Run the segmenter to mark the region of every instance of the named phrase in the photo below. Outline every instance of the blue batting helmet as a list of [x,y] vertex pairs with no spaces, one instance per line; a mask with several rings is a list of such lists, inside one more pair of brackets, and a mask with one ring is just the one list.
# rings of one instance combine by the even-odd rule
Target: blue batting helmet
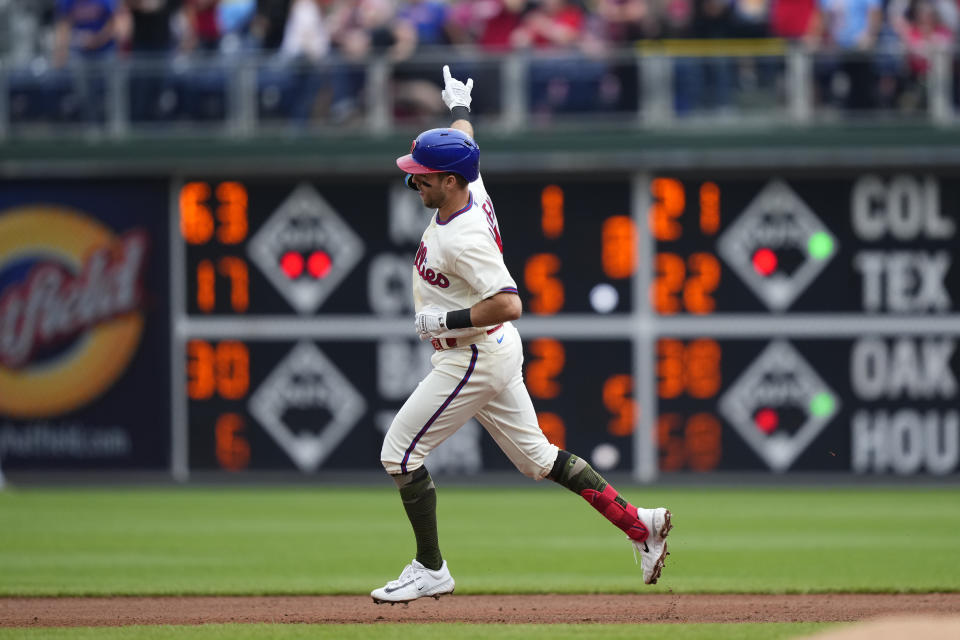
[[414,141],[411,148],[411,153],[397,159],[398,167],[410,174],[417,174],[451,172],[461,175],[470,183],[479,177],[479,149],[475,141],[468,135],[460,130],[447,128],[438,128],[423,132]]

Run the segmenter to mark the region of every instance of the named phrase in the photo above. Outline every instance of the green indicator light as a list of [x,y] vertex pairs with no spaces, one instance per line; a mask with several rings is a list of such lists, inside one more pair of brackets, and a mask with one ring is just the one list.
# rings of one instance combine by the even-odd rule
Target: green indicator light
[[826,417],[834,413],[836,404],[833,395],[827,392],[820,392],[814,396],[810,403],[809,409],[811,414],[816,417]]
[[813,258],[819,260],[825,259],[831,256],[834,251],[834,242],[830,235],[825,232],[822,231],[813,233],[809,238],[807,246],[808,254]]

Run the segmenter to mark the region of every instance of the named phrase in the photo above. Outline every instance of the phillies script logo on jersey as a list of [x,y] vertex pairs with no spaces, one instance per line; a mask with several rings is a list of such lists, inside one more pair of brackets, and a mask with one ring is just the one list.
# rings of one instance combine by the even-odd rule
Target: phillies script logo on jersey
[[124,371],[138,347],[145,319],[139,309],[143,297],[142,278],[147,255],[148,236],[138,229],[118,236],[97,220],[63,207],[35,206],[0,212],[0,389],[0,414],[26,418],[55,416],[87,404],[108,389]]
[[427,248],[425,244],[421,242],[415,258],[415,267],[421,278],[429,284],[443,288],[448,288],[450,285],[449,279],[443,274],[426,267],[427,252]]

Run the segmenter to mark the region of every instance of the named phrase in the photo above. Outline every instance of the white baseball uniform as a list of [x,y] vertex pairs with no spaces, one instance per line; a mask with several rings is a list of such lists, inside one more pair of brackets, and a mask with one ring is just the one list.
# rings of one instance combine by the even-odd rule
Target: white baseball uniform
[[[427,454],[474,416],[481,423],[520,472],[538,480],[549,474],[559,449],[548,441],[538,426],[536,414],[522,377],[523,350],[519,334],[510,322],[493,327],[452,330],[432,340],[436,352],[432,357],[433,370],[423,379],[398,412],[385,437],[380,459],[389,474],[409,473],[421,467]],[[413,268],[413,296],[417,313],[430,304],[446,311],[473,307],[477,302],[502,292],[517,292],[517,286],[503,262],[502,243],[491,199],[480,177],[469,185],[470,198],[466,206],[441,223],[435,213],[422,237]]]

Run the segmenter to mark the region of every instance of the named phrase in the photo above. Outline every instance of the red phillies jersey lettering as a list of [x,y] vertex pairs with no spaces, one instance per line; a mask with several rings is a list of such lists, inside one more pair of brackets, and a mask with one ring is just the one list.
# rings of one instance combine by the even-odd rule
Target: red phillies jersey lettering
[[421,241],[418,251],[415,258],[415,267],[420,277],[429,284],[443,288],[449,287],[450,283],[449,279],[442,273],[433,269],[426,267],[427,251],[426,245]]
[[491,233],[501,253],[503,253],[503,245],[499,230],[497,221],[492,202],[488,197],[483,203],[482,208],[486,215],[488,226]]

